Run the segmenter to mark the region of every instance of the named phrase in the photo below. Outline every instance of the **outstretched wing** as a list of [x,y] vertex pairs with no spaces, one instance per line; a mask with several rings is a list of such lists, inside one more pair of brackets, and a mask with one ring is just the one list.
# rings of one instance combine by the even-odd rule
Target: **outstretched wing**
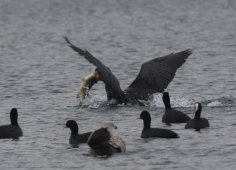
[[181,52],[169,54],[169,55],[154,59],[142,64],[141,69],[138,75],[134,81],[132,83],[125,91],[126,94],[130,97],[143,100],[148,100],[149,96],[154,93],[159,92],[163,92],[164,90],[173,79],[177,70],[185,61],[192,52],[192,51],[188,49],[186,50]]
[[82,56],[95,66],[97,67],[97,70],[99,73],[101,80],[102,81],[105,83],[107,95],[108,95],[108,98],[114,98],[114,96],[118,96],[116,97],[122,96],[122,92],[123,93],[120,87],[119,81],[118,80],[113,74],[110,69],[106,66],[99,60],[96,58],[90,53],[86,50],[84,50],[72,44],[67,37],[64,37],[66,41],[72,49],[78,53],[78,54]]

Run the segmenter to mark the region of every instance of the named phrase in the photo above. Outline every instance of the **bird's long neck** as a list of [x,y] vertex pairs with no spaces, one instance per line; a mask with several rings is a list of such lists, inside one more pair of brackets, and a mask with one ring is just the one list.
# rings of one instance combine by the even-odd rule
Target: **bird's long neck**
[[122,91],[120,87],[118,87],[115,89],[110,86],[111,85],[105,84],[105,88],[107,95],[107,99],[108,101],[112,101],[112,103],[123,104],[123,103],[127,104],[129,101],[129,100],[124,92],[125,91]]
[[17,116],[12,116],[10,117],[11,121],[11,125],[18,125]]
[[171,107],[170,103],[165,103],[165,109],[167,110],[171,109]]
[[163,99],[165,107],[166,110],[171,109],[170,99],[169,96],[165,96],[165,98]]
[[78,135],[78,127],[74,126],[76,127],[72,127],[70,128],[71,130],[71,135]]
[[201,109],[197,109],[199,110],[196,110],[194,119],[200,119],[201,115]]
[[143,120],[144,126],[143,125],[143,130],[150,129],[151,125],[151,120]]

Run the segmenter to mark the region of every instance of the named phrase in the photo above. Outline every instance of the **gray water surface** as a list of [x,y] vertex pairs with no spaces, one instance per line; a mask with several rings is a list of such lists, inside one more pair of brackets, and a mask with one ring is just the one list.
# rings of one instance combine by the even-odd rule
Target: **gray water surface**
[[[9,139],[1,140],[0,149],[0,169],[88,169],[104,170],[117,169],[151,170],[158,169],[235,169],[236,145],[236,85],[236,51],[235,47],[236,43],[236,0],[223,0],[219,1],[209,0],[179,0],[175,1],[167,0],[99,0],[73,0],[69,1],[57,0],[1,0],[0,5],[0,96],[0,125],[9,123],[9,112],[12,107],[16,107],[19,112],[19,123],[24,132],[24,136],[17,141]],[[81,106],[75,97],[80,85],[82,78],[94,70],[93,66],[69,48],[62,37],[67,35],[73,43],[88,50],[107,65],[119,79],[123,90],[134,80],[142,64],[151,59],[190,48],[193,52],[184,65],[178,70],[174,79],[166,89],[170,93],[172,105],[194,117],[194,102],[201,102],[203,106],[202,116],[209,119],[211,127],[198,132],[184,129],[184,124],[175,124],[169,127],[161,122],[164,109],[160,94],[156,94],[144,107],[119,106],[115,108],[111,108],[103,104],[106,100],[106,95],[103,83],[99,83],[90,91],[90,97]],[[77,120],[81,133],[98,129],[103,121],[113,121],[119,127],[115,134],[123,137],[127,145],[127,152],[115,155],[108,159],[97,158],[90,155],[86,143],[78,148],[71,148],[68,142],[70,133],[68,129],[63,129],[65,122],[70,119]],[[142,121],[137,119],[140,113],[144,109],[151,112],[153,126],[171,129],[177,132],[181,138],[172,140],[162,139],[141,139]]]

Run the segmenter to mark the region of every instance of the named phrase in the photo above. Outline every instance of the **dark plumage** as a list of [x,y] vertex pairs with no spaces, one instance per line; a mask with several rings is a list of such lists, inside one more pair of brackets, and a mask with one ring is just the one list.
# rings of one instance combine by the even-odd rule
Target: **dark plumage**
[[176,138],[180,137],[176,133],[172,131],[167,129],[155,128],[151,128],[151,117],[149,112],[147,111],[142,111],[142,113],[140,115],[140,119],[144,120],[143,121],[143,125],[144,123],[143,129],[141,134],[141,138],[157,137],[160,138]]
[[0,126],[0,136],[1,140],[3,138],[11,138],[16,139],[22,136],[23,136],[23,134],[22,130],[19,125],[17,120],[18,118],[18,113],[16,108],[13,108],[10,113],[10,117],[11,123],[10,125],[6,125]]
[[103,81],[105,85],[105,89],[107,94],[107,98],[109,103],[113,103],[122,104],[122,103],[141,104],[138,100],[148,100],[149,96],[157,92],[163,92],[164,90],[173,79],[177,70],[185,61],[192,52],[190,49],[176,53],[169,54],[169,55],[158,58],[153,59],[141,65],[141,69],[138,75],[128,88],[123,91],[120,86],[118,79],[116,77],[107,66],[106,66],[99,60],[86,50],[84,50],[72,44],[66,36],[65,38],[66,42],[68,43],[71,48],[86,59],[92,64],[97,67],[96,68],[95,72],[99,73],[99,80]]
[[113,123],[104,123],[102,128],[99,129],[94,131],[90,136],[87,142],[90,148],[91,148],[91,152],[96,155],[105,156],[110,156],[114,153],[121,152],[125,152],[126,148],[125,146],[125,142],[123,140],[120,136],[113,136],[112,131],[117,128]]
[[164,92],[163,95],[163,100],[165,107],[165,112],[162,118],[162,122],[169,124],[170,123],[185,123],[190,120],[190,117],[184,113],[173,109],[171,108],[170,99],[168,92]]
[[199,130],[203,128],[206,128],[210,126],[209,123],[209,121],[205,118],[201,118],[201,113],[202,107],[200,103],[197,103],[195,106],[196,109],[195,116],[193,119],[189,120],[185,126],[185,129],[194,129]]
[[70,144],[75,146],[76,145],[80,144],[81,143],[86,143],[89,136],[90,136],[91,132],[89,132],[81,134],[78,133],[78,126],[76,122],[77,121],[72,120],[68,120],[66,123],[65,127],[68,128],[70,128],[71,132],[70,139],[69,137],[69,142]]
[[113,152],[111,145],[110,146],[109,141],[111,137],[111,136],[108,130],[106,130],[108,129],[103,127],[99,129],[94,131],[89,138],[87,144],[88,142],[88,146],[90,147],[93,154],[102,156],[107,155],[105,156],[110,156],[114,153]]

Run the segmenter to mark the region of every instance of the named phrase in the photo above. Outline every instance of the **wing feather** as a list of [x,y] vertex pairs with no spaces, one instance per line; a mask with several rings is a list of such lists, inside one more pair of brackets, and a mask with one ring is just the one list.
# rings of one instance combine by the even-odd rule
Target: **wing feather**
[[158,92],[163,92],[164,90],[173,79],[178,68],[185,62],[188,57],[188,56],[192,54],[192,50],[188,49],[187,50],[176,53],[172,53],[168,55],[158,58],[156,58],[142,64],[141,69],[137,77],[125,91],[127,95],[137,99],[146,100],[148,99],[151,94]]
[[76,52],[80,55],[84,57],[86,59],[92,64],[97,67],[97,69],[101,77],[101,81],[102,81],[105,83],[107,95],[109,99],[112,98],[116,98],[120,99],[123,95],[123,91],[121,90],[120,85],[118,80],[107,66],[104,65],[101,61],[96,58],[90,53],[86,50],[84,50],[72,44],[67,37],[64,37],[69,46],[70,47]]

